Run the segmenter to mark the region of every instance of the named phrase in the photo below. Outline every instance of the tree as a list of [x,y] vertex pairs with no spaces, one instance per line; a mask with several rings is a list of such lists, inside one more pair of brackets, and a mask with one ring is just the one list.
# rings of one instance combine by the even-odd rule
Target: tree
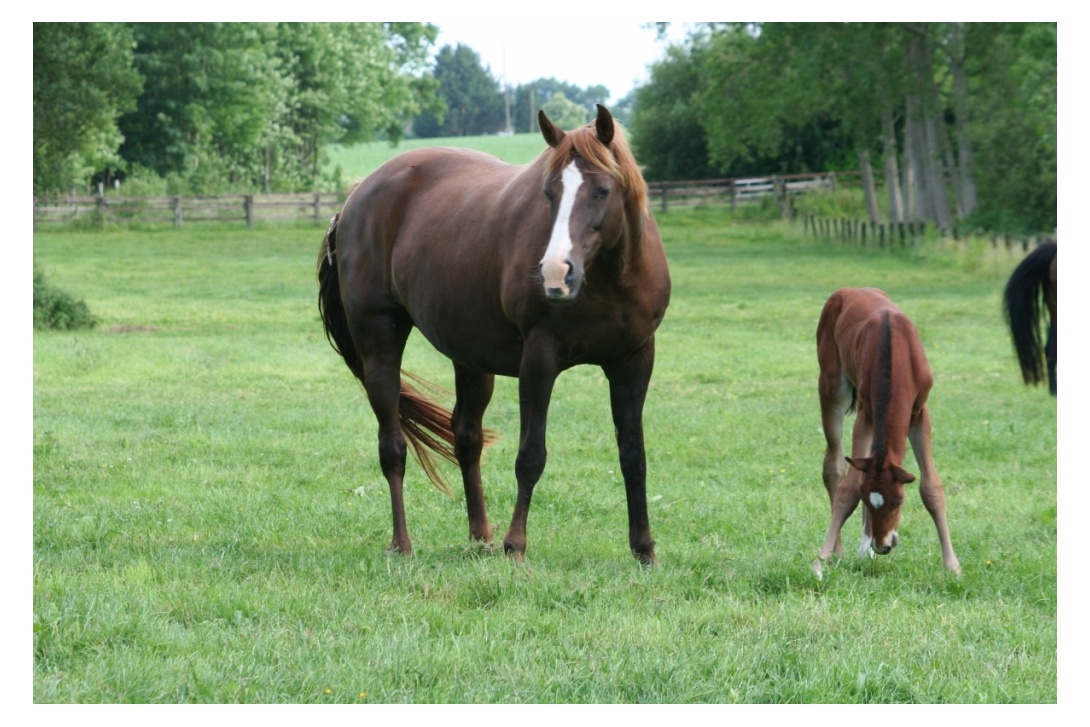
[[[544,104],[559,93],[572,102],[585,108],[585,119],[593,118],[596,114],[596,104],[606,105],[610,95],[606,86],[598,85],[583,88],[551,77],[538,79],[527,84],[521,85],[514,89],[514,96],[511,113],[514,131],[525,133],[529,132],[536,133],[538,129],[537,114]],[[626,121],[611,110],[615,120]]]
[[666,59],[652,66],[650,83],[636,89],[631,134],[632,146],[648,180],[700,179],[717,176],[717,169],[710,164],[707,140],[699,105],[701,47],[674,46],[668,49]]
[[542,105],[542,109],[554,124],[563,129],[573,129],[584,125],[588,122],[586,110],[578,104],[568,99],[564,94],[557,92],[546,102]]
[[116,121],[122,113],[134,107],[142,80],[133,67],[133,37],[127,26],[107,23],[35,23],[33,29],[33,120],[34,194],[56,193],[76,189],[85,190],[93,171],[118,162],[117,150],[123,139]]
[[436,56],[433,74],[438,83],[438,95],[445,104],[445,110],[430,110],[418,115],[413,124],[413,130],[419,137],[461,136],[497,133],[505,124],[504,104],[499,85],[488,68],[482,66],[479,55],[468,46],[460,44],[456,47],[444,46]]
[[172,179],[186,191],[211,192],[230,188],[275,190],[319,188],[326,144],[355,143],[383,135],[396,141],[410,118],[432,102],[434,87],[423,74],[426,49],[437,33],[433,25],[407,23],[140,23],[132,25],[137,42],[135,62],[148,81],[135,111],[120,119],[127,140],[121,151],[127,162]]

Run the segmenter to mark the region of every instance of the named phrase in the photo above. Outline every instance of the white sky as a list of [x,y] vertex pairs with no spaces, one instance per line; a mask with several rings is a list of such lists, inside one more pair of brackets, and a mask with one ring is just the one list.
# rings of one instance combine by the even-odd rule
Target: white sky
[[678,41],[684,39],[687,23],[671,23],[666,41],[658,41],[654,23],[635,20],[621,20],[580,25],[569,21],[541,21],[528,18],[489,22],[462,17],[454,20],[430,20],[440,31],[435,47],[436,52],[445,45],[456,46],[460,43],[475,50],[496,79],[514,87],[542,78],[552,77],[582,88],[600,84],[606,86],[611,94],[610,103],[615,103],[635,87],[649,79],[648,66],[663,56],[669,40]]

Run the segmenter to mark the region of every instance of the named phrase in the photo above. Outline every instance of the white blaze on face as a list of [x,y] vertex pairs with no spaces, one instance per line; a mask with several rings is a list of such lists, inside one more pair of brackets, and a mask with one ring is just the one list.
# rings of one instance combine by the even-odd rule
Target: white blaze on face
[[559,288],[567,295],[568,287],[565,278],[570,269],[569,259],[573,246],[570,229],[570,219],[579,188],[583,182],[583,177],[573,160],[563,171],[561,177],[561,196],[557,214],[548,246],[541,261],[541,271],[546,289]]
[[880,493],[876,492],[872,492],[869,496],[870,503],[874,509],[880,509],[884,503],[884,499]]

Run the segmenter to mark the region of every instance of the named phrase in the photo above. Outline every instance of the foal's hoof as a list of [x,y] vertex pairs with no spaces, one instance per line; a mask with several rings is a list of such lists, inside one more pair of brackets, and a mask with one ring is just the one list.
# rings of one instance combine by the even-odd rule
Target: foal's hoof
[[520,564],[524,563],[525,557],[525,546],[520,548],[513,544],[505,541],[503,545],[505,554],[517,563]]
[[642,566],[649,567],[658,567],[659,564],[655,555],[653,552],[649,553],[639,553],[634,551],[633,554],[635,556]]
[[822,580],[823,576],[823,563],[820,557],[814,560],[811,567],[816,576],[818,580]]
[[407,557],[413,554],[411,543],[404,543],[400,544],[393,542],[386,550],[387,554],[406,556]]

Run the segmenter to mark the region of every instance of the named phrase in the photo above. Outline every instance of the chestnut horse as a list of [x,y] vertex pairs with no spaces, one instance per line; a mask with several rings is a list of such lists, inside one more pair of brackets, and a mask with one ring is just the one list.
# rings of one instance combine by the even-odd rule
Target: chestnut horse
[[[1050,239],[1040,245],[1020,262],[1011,275],[1003,292],[1003,309],[1025,384],[1036,385],[1045,380],[1045,366],[1047,362],[1047,378],[1051,395],[1057,395],[1057,243]],[[1049,318],[1046,342],[1042,347],[1041,324],[1045,310]]]
[[[546,464],[546,420],[555,381],[561,372],[580,363],[601,366],[608,381],[613,422],[627,498],[630,549],[643,564],[656,563],[647,513],[642,412],[655,358],[655,333],[669,303],[670,281],[661,235],[649,210],[647,188],[622,131],[601,105],[595,122],[566,133],[539,112],[539,123],[547,148],[529,165],[515,166],[472,150],[427,147],[398,155],[355,187],[324,238],[318,262],[319,305],[327,336],[364,388],[378,422],[379,461],[390,490],[393,521],[392,551],[411,554],[402,494],[407,440],[435,484],[446,489],[429,458],[430,449],[459,464],[465,492],[470,539],[488,547],[493,539],[481,483],[480,456],[488,437],[481,424],[498,374],[518,378],[521,434],[515,466],[518,499],[502,546],[516,561],[523,561],[531,496]],[[453,363],[456,403],[450,413],[401,380],[402,353],[413,326]]]
[[[833,553],[843,556],[839,531],[862,499],[863,535],[859,553],[862,557],[869,550],[886,555],[898,542],[897,527],[901,518],[905,485],[916,478],[902,467],[909,440],[921,473],[919,491],[937,529],[944,567],[960,573],[960,566],[951,544],[945,514],[946,504],[943,486],[933,464],[931,449],[931,424],[927,401],[934,380],[915,325],[894,305],[883,291],[873,288],[845,288],[835,292],[824,305],[817,328],[817,354],[820,370],[818,386],[823,428],[827,444],[822,473],[832,510],[832,520],[821,550],[812,567],[820,578],[824,561]],[[844,457],[841,441],[844,417],[850,411],[856,411],[851,458]]]

